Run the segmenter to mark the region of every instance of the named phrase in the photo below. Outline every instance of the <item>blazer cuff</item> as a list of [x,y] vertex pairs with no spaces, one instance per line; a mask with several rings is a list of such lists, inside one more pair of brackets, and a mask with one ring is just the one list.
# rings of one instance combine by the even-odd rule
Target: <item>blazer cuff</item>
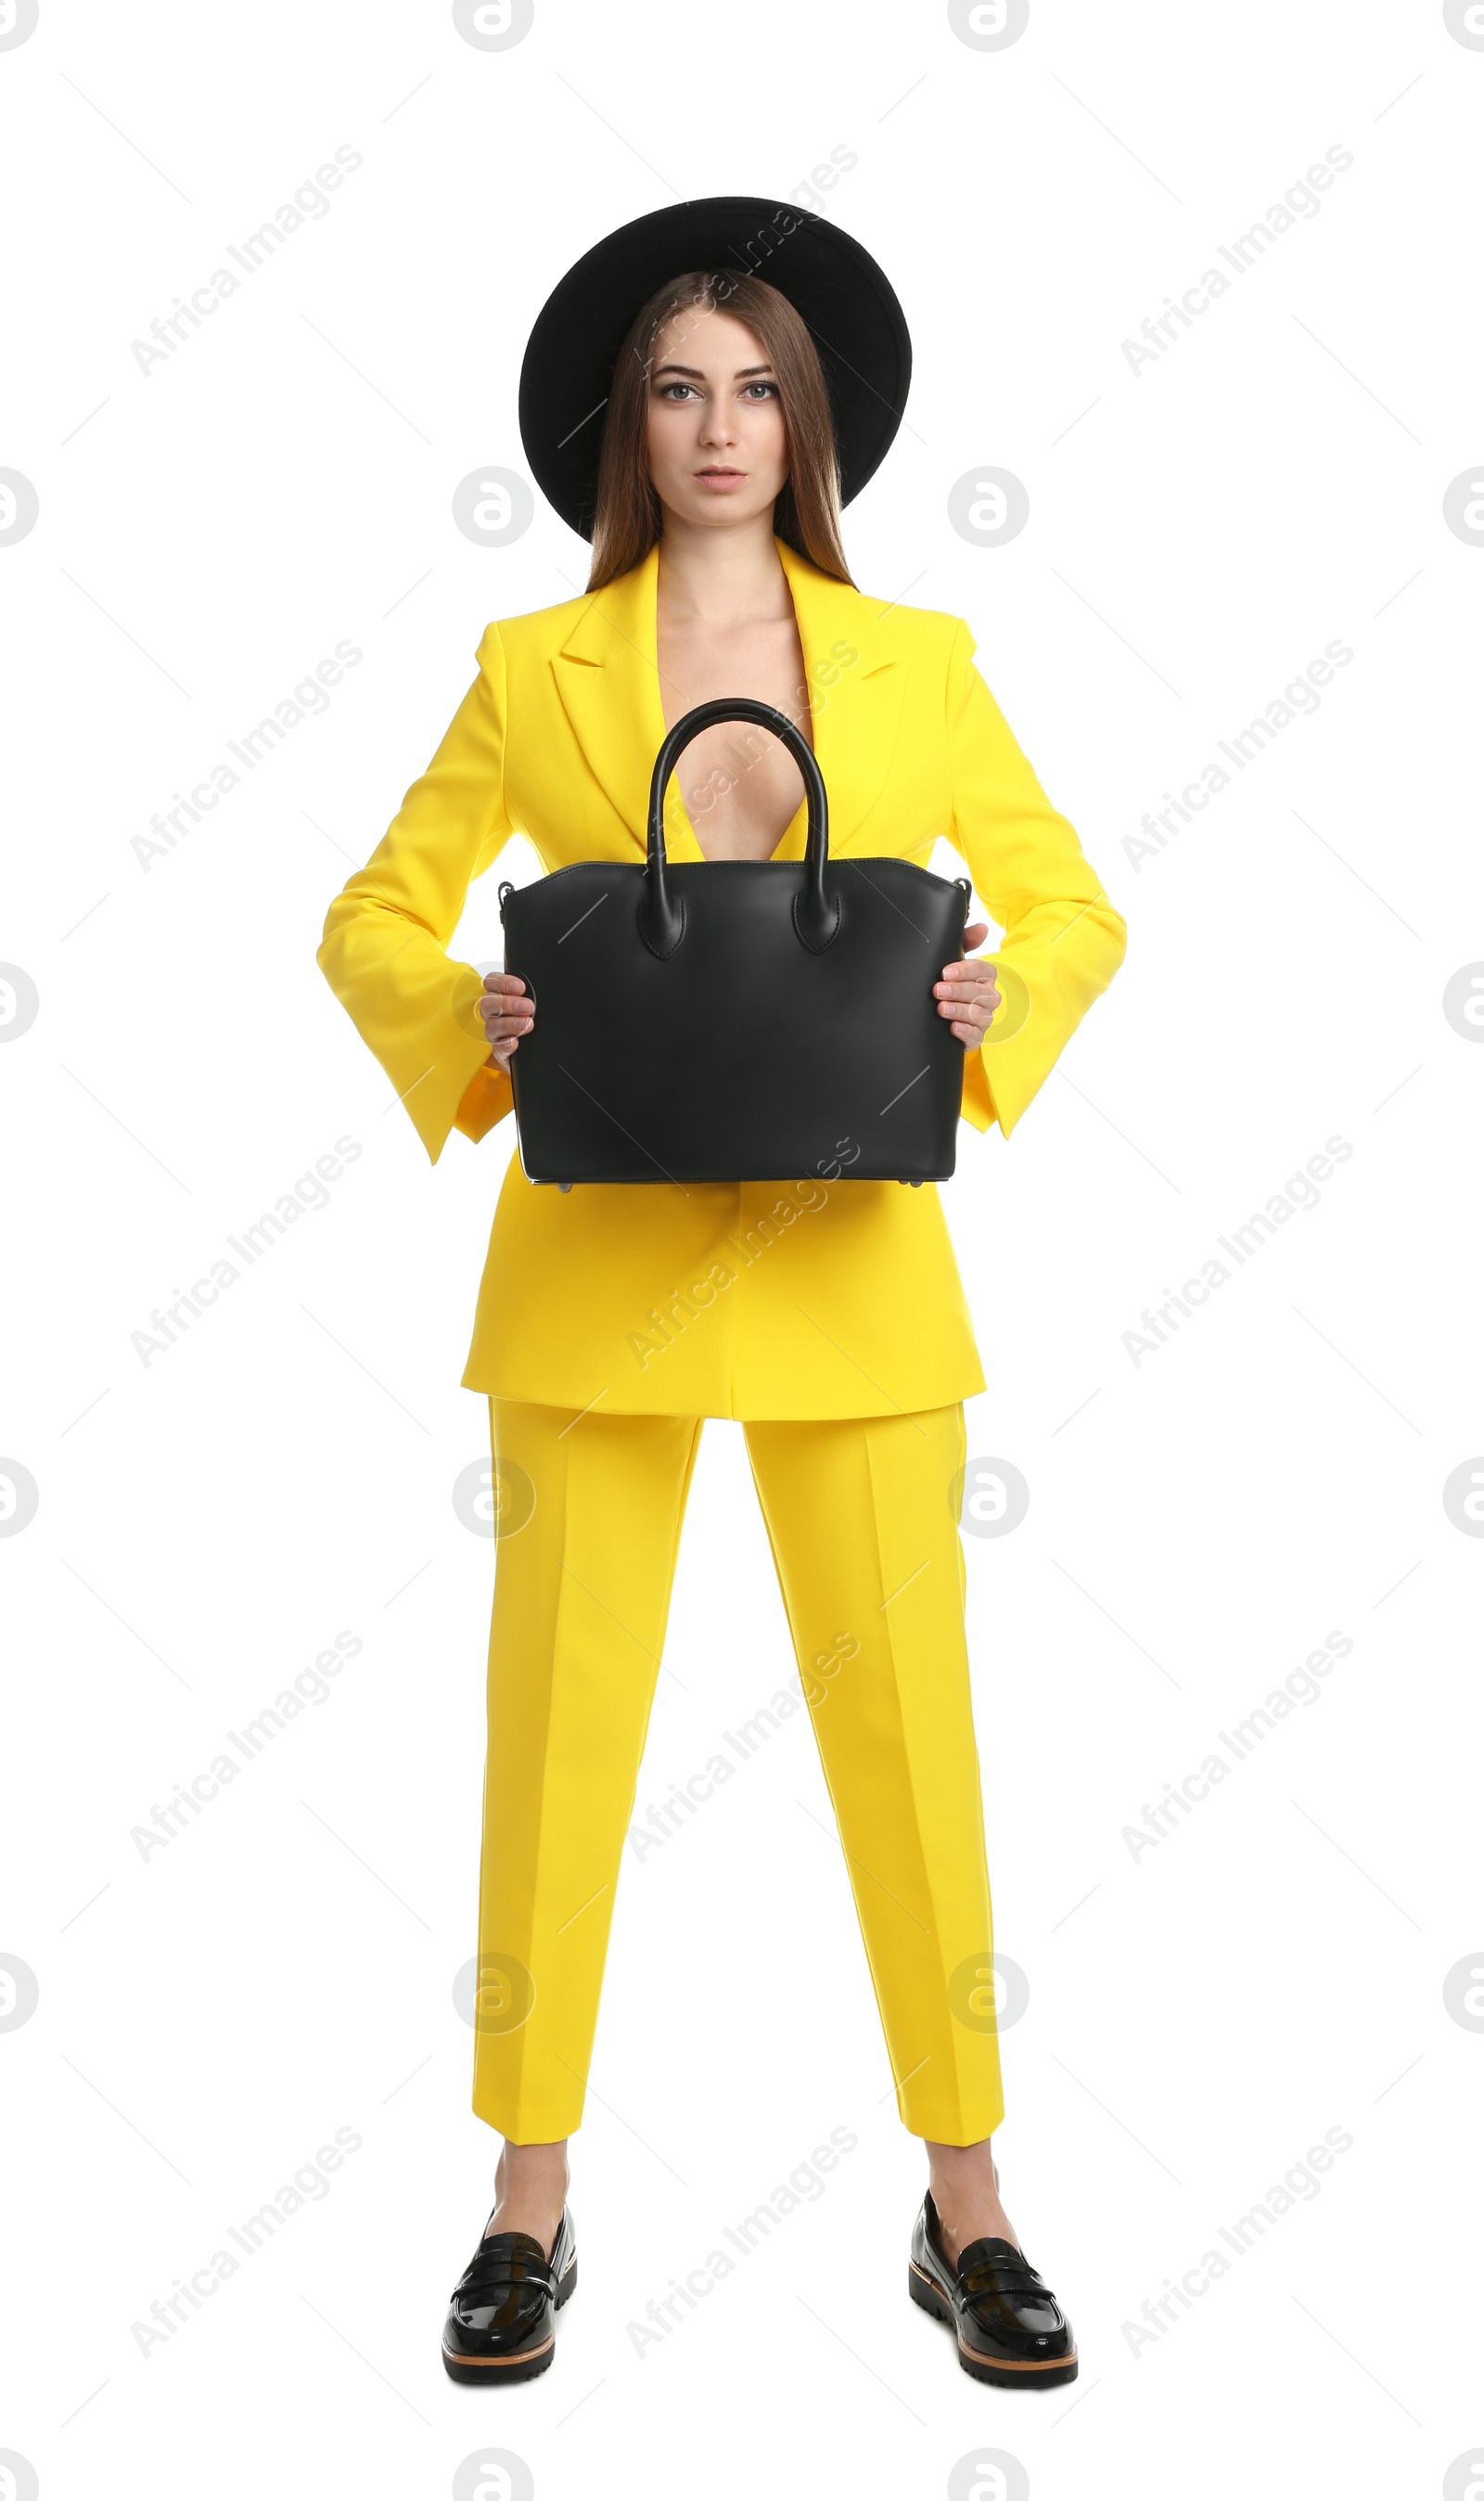
[[454,1116],[453,1126],[476,1144],[513,1108],[512,1086],[508,1073],[487,1062],[478,1068],[463,1093]]
[[998,1125],[1003,1136],[1007,1139],[1054,1065],[1066,1037],[1059,1038],[1048,1052],[1043,1038],[1027,1034],[1025,1022],[997,1037],[996,1027],[1007,1025],[1010,999],[1004,997],[979,1048],[966,1053],[963,1116],[980,1130]]
[[980,1050],[966,1052],[965,1078],[961,1113],[962,1117],[981,1132],[987,1131],[1000,1117],[987,1078]]

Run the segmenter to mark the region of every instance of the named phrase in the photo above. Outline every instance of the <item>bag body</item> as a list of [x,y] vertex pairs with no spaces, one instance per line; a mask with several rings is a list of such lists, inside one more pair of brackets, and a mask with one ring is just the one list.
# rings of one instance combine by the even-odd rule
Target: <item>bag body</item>
[[[747,697],[697,706],[669,731],[653,765],[645,865],[584,860],[500,894],[507,970],[524,981],[537,1012],[511,1063],[522,1168],[532,1182],[676,1184],[839,1178],[924,1183],[952,1175],[966,1058],[932,992],[944,965],[962,956],[970,889],[894,856],[830,861],[827,792],[813,751],[782,712]],[[664,849],[663,797],[678,754],[703,728],[736,718],[769,729],[790,749],[805,778],[809,830],[805,860],[668,862]]]

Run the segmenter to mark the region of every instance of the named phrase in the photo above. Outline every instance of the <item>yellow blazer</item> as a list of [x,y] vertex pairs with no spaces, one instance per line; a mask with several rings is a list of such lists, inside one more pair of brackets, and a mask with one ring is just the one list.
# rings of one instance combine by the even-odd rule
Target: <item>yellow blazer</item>
[[[938,1190],[849,1180],[849,1141],[819,1182],[791,1184],[536,1186],[511,1156],[492,1226],[463,1385],[512,1399],[612,1413],[701,1414],[752,1419],[859,1417],[950,1406],[985,1384]],[[473,879],[489,869],[514,832],[528,837],[547,872],[586,858],[642,859],[652,760],[665,733],[657,661],[657,550],[603,591],[487,626],[478,649],[478,671],[438,750],[367,864],[330,905],[317,963],[399,1094],[435,1164],[452,1127],[477,1142],[512,1109],[510,1081],[491,1066],[477,1005],[482,975],[445,953]],[[978,672],[969,626],[953,616],[879,602],[829,578],[777,540],[798,620],[836,854],[906,856],[925,866],[940,835],[957,850],[1005,941],[993,952],[1004,999],[981,1050],[966,1054],[964,1117],[1008,1135],[1125,951],[1125,928],[1065,818],[1049,803]],[[684,806],[674,796],[668,810],[672,857],[703,857]],[[802,804],[775,855],[802,858],[807,816]]]

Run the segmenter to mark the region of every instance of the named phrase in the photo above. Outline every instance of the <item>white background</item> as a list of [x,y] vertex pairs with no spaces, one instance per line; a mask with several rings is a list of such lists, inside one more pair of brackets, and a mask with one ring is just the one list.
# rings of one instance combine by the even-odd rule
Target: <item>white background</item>
[[[1480,1027],[1449,1024],[1443,985],[1484,953],[1476,755],[1480,550],[1444,525],[1444,490],[1481,454],[1477,275],[1483,55],[1430,5],[1045,6],[999,51],[960,41],[941,7],[612,8],[546,0],[513,48],[477,50],[442,7],[272,0],[252,11],[43,5],[34,33],[0,50],[10,368],[0,458],[37,489],[36,527],[0,552],[9,790],[3,954],[37,985],[38,1015],[6,1048],[9,1348],[0,1447],[40,1490],[35,1520],[0,1544],[8,1614],[2,1951],[36,1975],[36,2013],[0,2036],[10,2146],[0,2433],[43,2492],[445,2494],[504,2448],[542,2495],[954,2491],[1049,2496],[1438,2491],[1479,2437],[1475,2168],[1482,2037],[1444,2003],[1446,1975],[1484,1956],[1478,1868],[1479,1540],[1445,1516],[1443,1483],[1484,1448],[1477,1308]],[[571,596],[586,552],[543,505],[516,544],[480,549],[452,526],[452,490],[479,463],[524,471],[514,413],[521,347],[548,288],[601,231],[678,196],[797,193],[835,147],[859,158],[822,206],[879,255],[905,303],[917,357],[906,426],[845,529],[862,587],[970,618],[983,674],[1130,923],[1129,958],[1010,1142],[967,1131],[947,1203],[991,1387],[970,1409],[970,1448],[1028,1480],[1025,1524],[966,1546],[998,1945],[1030,1987],[1003,2040],[1008,2114],[997,2145],[1010,2216],[1075,2322],[1082,2378],[1040,2396],[978,2388],[904,2287],[922,2157],[898,2121],[845,1877],[803,1714],[623,1886],[573,2194],[583,2275],[549,2375],[500,2395],[450,2386],[438,2360],[444,2303],[486,2218],[495,2138],[469,2111],[472,2035],[452,1992],[474,1948],[490,1546],[454,1516],[452,1482],[485,1448],[485,1403],[458,1386],[509,1125],[434,1169],[313,962],[328,900],[372,850],[462,697],[484,622]],[[792,1666],[737,1426],[710,1424],[698,1471],[640,1804],[692,1773]],[[130,844],[344,638],[363,661],[188,840],[144,868]],[[147,1864],[130,1835],[344,1629],[364,1645],[330,1691]],[[167,1352],[142,1364],[131,1336],[345,1135],[364,1150],[328,1195]],[[365,159],[304,230],[147,378],[130,349],[342,145]],[[1355,162],[1203,319],[1135,376],[1121,348],[1334,146]],[[364,2140],[318,2198],[146,2356],[132,2329],[343,2126]],[[859,2145],[728,2281],[642,2355],[626,2330],[837,2127]],[[1176,1336],[1136,1364],[1123,1337],[1336,1135],[1353,1153]],[[1123,1833],[1335,1630],[1354,1650],[1176,1829],[1136,1860]],[[1176,842],[1139,861],[1131,838],[1333,639],[1354,659]],[[1354,2143],[1243,2258],[1137,2348],[1126,2330],[1333,2127]],[[948,523],[949,488],[986,463],[1024,481],[1031,520],[1011,545],[971,546]],[[474,892],[455,952],[499,952],[493,875]]]

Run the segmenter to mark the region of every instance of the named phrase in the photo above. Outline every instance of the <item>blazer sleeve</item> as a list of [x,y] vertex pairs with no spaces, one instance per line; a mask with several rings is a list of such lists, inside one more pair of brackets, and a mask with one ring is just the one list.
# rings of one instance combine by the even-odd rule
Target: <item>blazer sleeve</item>
[[350,878],[329,908],[316,960],[328,983],[392,1083],[434,1164],[454,1126],[476,1141],[512,1107],[510,1079],[489,1062],[488,1038],[476,1007],[483,983],[477,966],[450,960],[445,947],[462,915],[469,885],[498,854],[512,832],[504,797],[505,659],[497,625],[488,626],[478,649],[478,671],[426,771],[412,788],[368,864]]
[[1002,1000],[980,1049],[966,1055],[963,1116],[982,1130],[997,1122],[1006,1138],[1040,1086],[1092,1001],[1106,987],[1125,954],[1126,923],[1109,902],[1070,823],[1048,800],[973,661],[974,640],[966,622],[958,620],[950,652],[947,682],[947,722],[952,802],[947,837],[966,863],[977,894],[1006,934],[993,953]]

